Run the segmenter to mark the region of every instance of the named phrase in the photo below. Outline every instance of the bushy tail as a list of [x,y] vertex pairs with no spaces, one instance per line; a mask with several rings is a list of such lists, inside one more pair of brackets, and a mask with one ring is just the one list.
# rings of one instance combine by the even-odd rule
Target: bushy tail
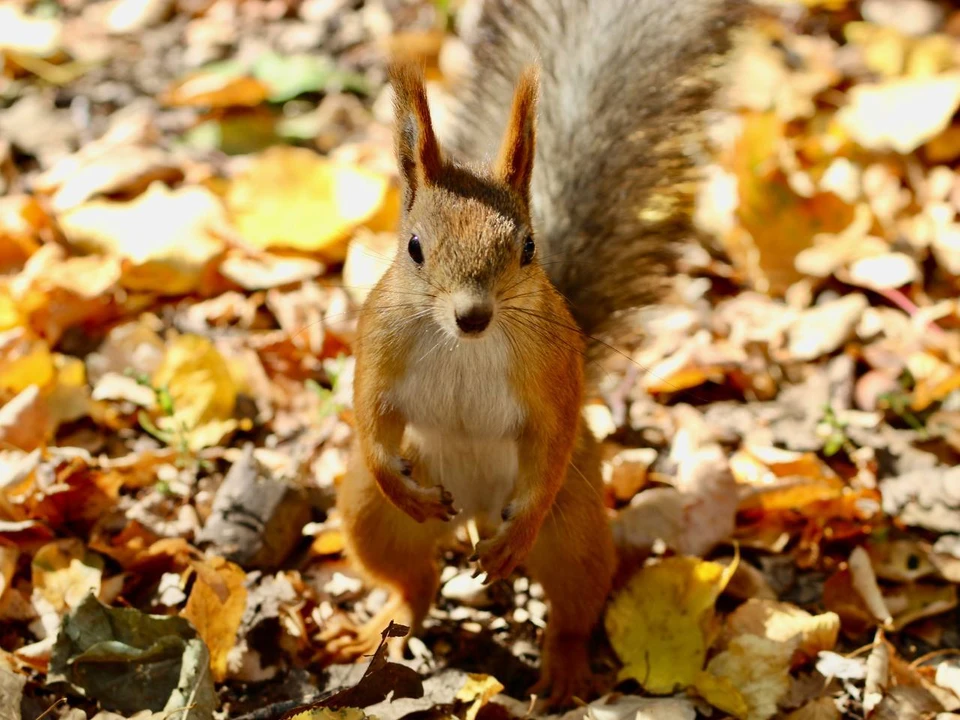
[[460,97],[450,140],[454,150],[469,160],[492,159],[505,127],[514,85],[524,66],[538,59],[541,65],[541,98],[532,197],[540,257],[557,288],[565,295],[583,332],[601,340],[623,339],[622,312],[655,302],[672,272],[679,240],[692,236],[691,139],[697,137],[703,110],[710,106],[714,92],[713,68],[729,43],[729,29],[740,20],[744,3],[739,0],[484,0],[479,19],[466,38],[473,55],[472,75]]

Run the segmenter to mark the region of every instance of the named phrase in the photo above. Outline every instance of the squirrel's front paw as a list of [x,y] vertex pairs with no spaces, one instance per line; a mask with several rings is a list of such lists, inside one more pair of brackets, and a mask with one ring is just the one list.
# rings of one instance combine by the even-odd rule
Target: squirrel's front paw
[[411,478],[412,467],[408,460],[399,459],[399,477],[395,476],[390,482],[381,483],[385,493],[396,507],[418,522],[422,523],[432,518],[446,522],[452,519],[458,512],[453,506],[453,496],[442,486],[422,487]]
[[478,543],[475,552],[479,562],[479,570],[487,574],[487,584],[509,576],[526,557],[531,549],[536,538],[538,527],[517,518],[502,525],[494,536]]
[[418,507],[424,518],[421,522],[427,519],[437,519],[445,522],[451,520],[458,512],[453,505],[453,497],[441,484],[430,488],[416,487]]

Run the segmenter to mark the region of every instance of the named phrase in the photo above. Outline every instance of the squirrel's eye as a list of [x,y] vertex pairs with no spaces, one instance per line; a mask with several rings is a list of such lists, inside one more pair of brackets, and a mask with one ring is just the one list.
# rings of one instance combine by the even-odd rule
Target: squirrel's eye
[[535,251],[535,244],[533,239],[531,236],[527,236],[523,244],[521,256],[521,265],[528,265],[533,259]]
[[419,237],[415,234],[410,237],[408,244],[408,252],[410,256],[417,265],[422,265],[424,261],[423,253]]

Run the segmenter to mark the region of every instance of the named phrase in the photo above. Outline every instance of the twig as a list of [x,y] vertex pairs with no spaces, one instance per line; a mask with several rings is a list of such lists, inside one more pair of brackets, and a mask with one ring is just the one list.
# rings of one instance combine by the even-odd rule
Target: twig
[[60,705],[67,702],[66,698],[61,698],[56,701],[35,719],[40,720],[52,712],[56,708]]

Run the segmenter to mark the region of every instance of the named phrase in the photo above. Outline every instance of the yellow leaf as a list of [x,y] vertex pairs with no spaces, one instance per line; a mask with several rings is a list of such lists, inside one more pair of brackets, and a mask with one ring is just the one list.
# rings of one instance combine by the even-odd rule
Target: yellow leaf
[[820,651],[832,651],[836,644],[840,627],[840,619],[837,614],[830,612],[815,616],[793,605],[772,600],[749,599],[726,619],[725,634],[728,638],[749,634],[775,641],[796,646],[795,662],[815,658]]
[[285,248],[314,253],[330,262],[341,262],[345,256],[347,239],[355,229],[374,218],[381,227],[386,223],[380,215],[387,200],[396,196],[388,193],[389,183],[386,177],[361,168],[328,160],[307,149],[281,146],[267,150],[231,185],[226,200],[241,235],[252,244],[262,249]]
[[244,585],[246,574],[240,567],[219,557],[214,557],[208,563],[216,575],[215,582],[211,583],[206,573],[198,573],[186,605],[181,615],[191,622],[210,650],[212,675],[217,682],[223,681],[227,673],[227,656],[236,644],[237,635],[246,604],[247,591]]
[[121,283],[130,289],[156,292],[171,295],[189,292],[199,285],[207,268],[224,250],[224,244],[215,233],[226,226],[225,212],[218,198],[207,189],[197,186],[171,190],[162,183],[156,181],[141,195],[131,202],[97,200],[86,203],[62,215],[60,222],[69,243],[85,251],[103,253],[126,261]]
[[698,694],[715,707],[738,718],[745,718],[750,711],[746,700],[733,684],[725,678],[718,677],[702,670],[697,676],[694,684]]
[[187,433],[190,447],[195,450],[215,445],[237,425],[232,417],[236,401],[237,389],[226,362],[208,338],[190,334],[180,336],[171,342],[159,367],[153,377],[153,385],[167,389],[171,396],[174,415],[158,418],[157,423],[161,429],[175,433],[184,428]]
[[849,92],[849,104],[838,112],[836,119],[840,126],[849,133],[852,139],[866,149],[880,151],[893,150],[902,154],[909,154],[944,130],[949,124],[960,103],[960,72],[951,72],[928,78],[907,78],[892,80],[878,84],[865,84],[856,86]]
[[24,319],[15,300],[6,291],[0,291],[0,332],[24,325]]
[[804,276],[794,267],[797,254],[813,245],[815,236],[821,233],[836,233],[849,226],[855,211],[832,193],[817,193],[810,197],[801,197],[788,185],[786,176],[780,165],[780,157],[786,144],[784,123],[772,113],[749,113],[743,117],[743,130],[727,162],[737,179],[740,204],[736,211],[741,224],[724,237],[725,248],[738,269],[749,277],[759,291],[781,293],[791,284]]
[[56,372],[55,382],[47,398],[53,425],[57,427],[61,424],[79,419],[86,416],[89,410],[90,391],[86,378],[86,367],[83,361],[77,358],[57,353],[52,356]]
[[655,694],[668,694],[692,684],[702,667],[715,632],[715,602],[736,569],[737,561],[726,566],[692,557],[675,557],[641,569],[612,601],[607,611],[605,621],[610,641],[624,665],[620,678],[634,678],[648,691]]
[[14,328],[0,335],[0,391],[18,393],[32,385],[46,387],[54,378],[53,359],[47,344],[25,328]]
[[220,74],[201,70],[179,81],[162,93],[159,99],[162,104],[173,106],[224,108],[229,107],[254,107],[264,102],[269,94],[269,88],[259,80],[248,76]]
[[88,551],[81,540],[73,538],[55,541],[43,546],[34,556],[32,563],[32,576],[34,588],[59,612],[76,607],[90,592],[99,593],[101,585],[103,569],[103,560],[97,555]]
[[733,640],[727,649],[713,658],[705,670],[696,679],[696,690],[711,704],[744,720],[766,720],[777,714],[777,703],[789,690],[791,681],[789,670],[793,645],[751,635],[745,635]]
[[344,708],[334,709],[323,707],[306,710],[290,717],[289,720],[364,720],[368,717],[361,709],[355,708]]
[[505,688],[496,678],[490,675],[478,674],[469,674],[467,679],[463,686],[456,694],[456,699],[473,704],[466,711],[465,720],[475,720],[482,707],[501,691]]
[[4,544],[0,544],[0,600],[3,596],[5,591],[11,586],[17,563],[19,556],[19,551],[15,546]]

